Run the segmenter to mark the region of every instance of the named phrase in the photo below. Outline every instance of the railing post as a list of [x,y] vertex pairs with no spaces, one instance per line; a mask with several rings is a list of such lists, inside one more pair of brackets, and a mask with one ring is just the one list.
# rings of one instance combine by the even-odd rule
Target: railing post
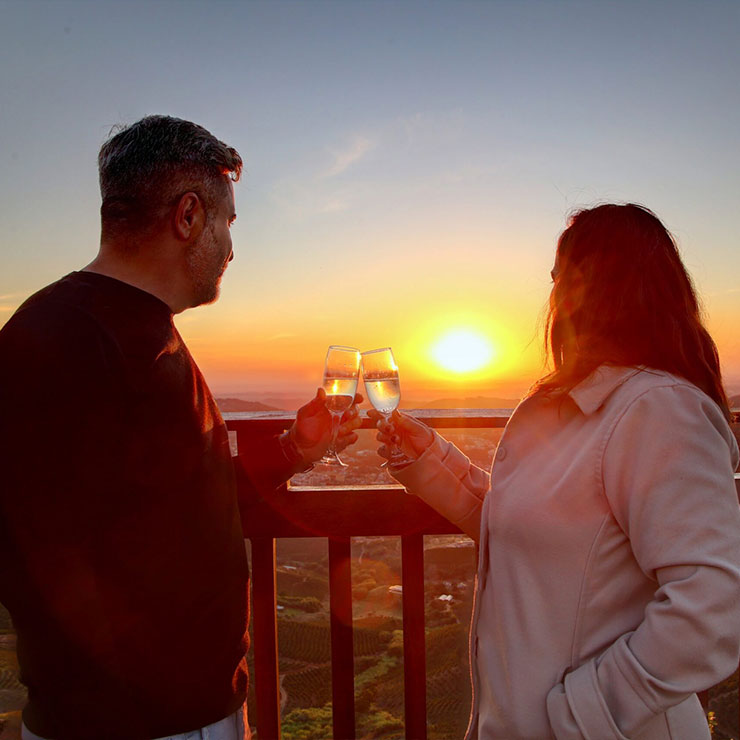
[[426,714],[426,666],[425,641],[423,534],[402,535],[403,638],[404,650],[404,679],[405,725],[407,740],[426,740],[427,735]]
[[268,537],[252,537],[251,541],[252,545],[252,582],[254,637],[255,692],[257,708],[257,736],[264,740],[280,740],[281,736],[276,607],[276,564],[275,539]]
[[354,677],[354,662],[352,618],[351,565],[351,541],[349,537],[329,538],[329,575],[332,672],[332,691],[333,735],[336,740],[355,740]]

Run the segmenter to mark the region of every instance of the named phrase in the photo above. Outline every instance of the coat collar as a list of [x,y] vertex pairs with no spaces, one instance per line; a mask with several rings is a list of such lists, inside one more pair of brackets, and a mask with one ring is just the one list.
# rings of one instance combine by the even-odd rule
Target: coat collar
[[598,410],[615,390],[630,378],[644,369],[640,367],[630,367],[607,365],[600,366],[590,375],[573,388],[569,394],[584,414],[589,415]]

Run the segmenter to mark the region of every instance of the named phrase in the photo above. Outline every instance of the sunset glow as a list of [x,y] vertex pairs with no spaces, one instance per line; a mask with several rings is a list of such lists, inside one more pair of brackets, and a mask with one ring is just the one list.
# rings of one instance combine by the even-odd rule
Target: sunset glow
[[473,331],[465,329],[457,329],[446,332],[433,347],[432,354],[436,362],[445,369],[458,373],[463,373],[481,369],[490,362],[494,354],[492,345],[485,337]]

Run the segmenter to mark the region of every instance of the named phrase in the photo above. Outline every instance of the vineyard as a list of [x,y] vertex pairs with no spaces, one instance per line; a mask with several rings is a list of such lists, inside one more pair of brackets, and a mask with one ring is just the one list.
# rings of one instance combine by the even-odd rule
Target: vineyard
[[[331,737],[331,649],[328,601],[328,554],[325,541],[295,539],[279,541],[277,571],[278,636],[282,734],[285,740],[324,740]],[[396,740],[404,738],[403,626],[400,593],[392,587],[401,583],[400,539],[396,538],[354,538],[352,544],[353,631],[357,738]],[[427,549],[426,589],[428,740],[447,740],[452,737],[462,737],[467,724],[470,699],[467,636],[472,599],[472,578],[475,550],[459,538],[432,538]],[[249,697],[249,710],[253,725],[257,718],[253,689]],[[250,654],[250,677],[255,676]]]
[[281,687],[287,700],[285,708],[288,712],[295,708],[320,707],[331,701],[331,663],[326,663],[320,665],[307,667],[300,670],[284,674],[281,681]]

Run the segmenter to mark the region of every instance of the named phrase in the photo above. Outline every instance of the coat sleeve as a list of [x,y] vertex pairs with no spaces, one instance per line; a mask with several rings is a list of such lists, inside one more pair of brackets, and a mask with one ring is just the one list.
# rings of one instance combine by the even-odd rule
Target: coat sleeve
[[455,446],[435,432],[435,437],[429,448],[412,464],[393,473],[394,477],[407,488],[409,492],[419,497],[476,541],[479,537],[482,504],[490,485],[490,477],[487,472],[472,464],[468,457]]
[[655,387],[633,401],[617,421],[605,441],[601,472],[605,494],[615,519],[629,538],[635,559],[647,577],[655,581],[655,593],[636,629],[619,637],[604,653],[571,671],[548,695],[548,713],[557,740],[603,740],[633,737],[654,718],[728,676],[738,665],[740,646],[740,512],[733,474],[738,462],[738,447],[717,404],[697,389],[686,385]]

